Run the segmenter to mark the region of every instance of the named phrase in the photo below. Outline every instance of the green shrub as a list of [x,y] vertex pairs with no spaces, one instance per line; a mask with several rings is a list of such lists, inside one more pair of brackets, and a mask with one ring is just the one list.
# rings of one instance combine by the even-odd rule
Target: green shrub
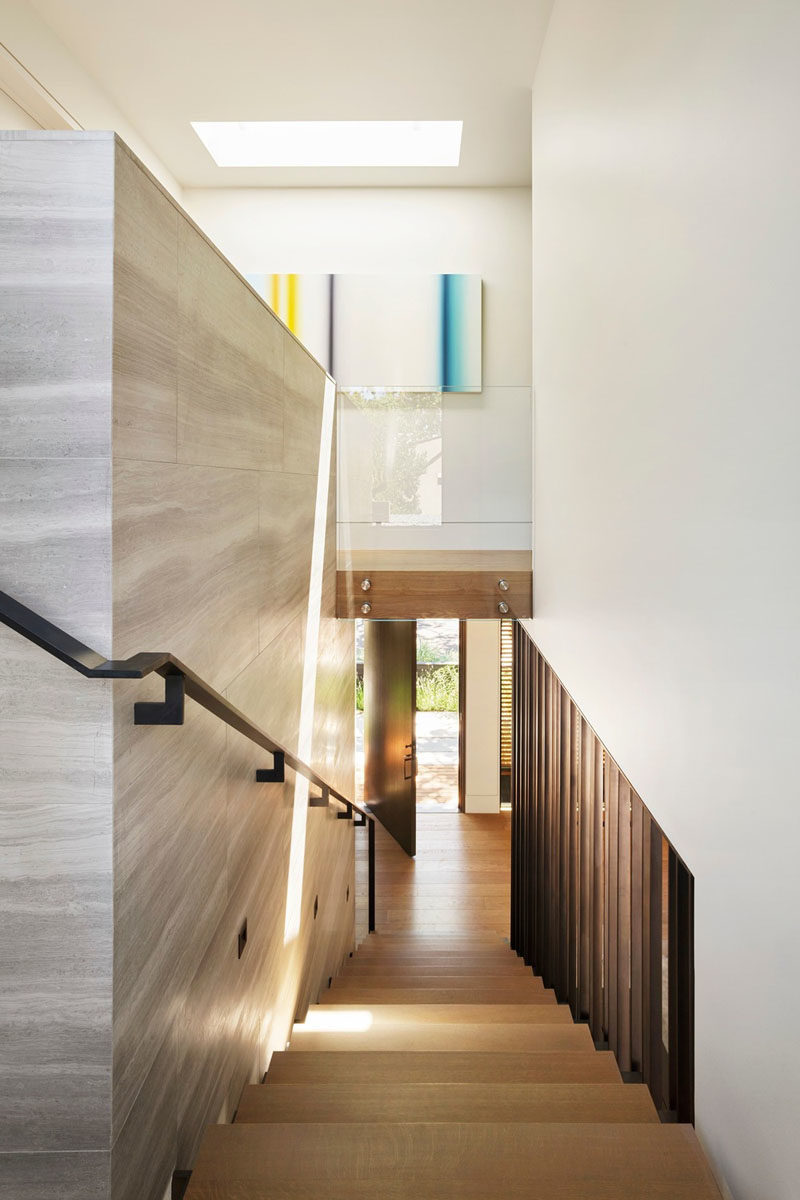
[[[417,674],[417,711],[454,712],[458,711],[458,667],[453,664],[444,664],[431,667]],[[362,679],[357,677],[355,687],[356,710],[364,712],[364,684]]]
[[418,673],[417,680],[417,711],[453,712],[458,711],[458,666],[449,664],[436,667],[434,669]]
[[427,641],[419,639],[417,649],[417,663],[433,663],[438,661],[438,652],[436,648]]

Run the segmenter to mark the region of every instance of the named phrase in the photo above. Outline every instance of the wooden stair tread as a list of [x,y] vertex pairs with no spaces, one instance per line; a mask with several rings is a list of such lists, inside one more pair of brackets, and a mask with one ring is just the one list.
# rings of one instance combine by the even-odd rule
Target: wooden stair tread
[[361,1082],[358,1087],[345,1090],[339,1085],[317,1086],[270,1084],[246,1086],[239,1104],[236,1120],[246,1122],[334,1122],[391,1123],[428,1121],[468,1123],[477,1122],[658,1122],[658,1117],[647,1086],[621,1083],[494,1083],[401,1083]]
[[420,956],[435,955],[455,957],[459,955],[480,957],[487,956],[523,961],[507,944],[498,939],[494,939],[489,943],[475,943],[472,939],[426,939],[406,940],[394,939],[378,944],[368,944],[358,949],[357,956],[361,960],[384,954],[403,954],[409,956]]
[[364,1200],[378,1196],[399,1200],[481,1200],[498,1195],[511,1200],[721,1200],[691,1126],[659,1124],[477,1123],[388,1124],[296,1123],[213,1125],[205,1132],[185,1200],[268,1200],[325,1196],[327,1200]]
[[448,1024],[431,1022],[395,1023],[377,1023],[366,1031],[330,1032],[313,1032],[297,1025],[292,1035],[289,1053],[301,1053],[306,1050],[405,1050],[422,1051],[461,1050],[505,1051],[512,1045],[519,1053],[577,1051],[596,1053],[588,1026],[568,1024],[548,1025],[528,1022],[523,1024],[496,1023]]
[[429,932],[405,929],[396,931],[384,930],[377,934],[371,934],[360,945],[359,950],[377,946],[396,946],[406,943],[416,946],[440,946],[445,949],[455,943],[460,943],[470,947],[491,946],[498,946],[511,951],[509,938],[483,930],[438,932]]
[[419,948],[425,950],[456,950],[460,949],[481,950],[505,950],[510,954],[514,953],[508,938],[490,929],[473,929],[470,924],[468,929],[447,928],[443,929],[418,929],[412,932],[406,929],[385,930],[379,934],[369,934],[367,941],[360,944],[359,955],[377,949],[398,949],[402,947]]
[[543,983],[540,977],[534,975],[529,969],[515,963],[501,964],[424,963],[409,964],[388,962],[382,964],[366,965],[353,963],[344,966],[337,979],[398,979],[402,980],[438,978],[449,980],[462,978],[521,979],[533,980],[541,987]]
[[356,952],[359,958],[385,953],[427,954],[434,953],[450,955],[461,954],[506,956],[515,959],[519,957],[506,941],[493,933],[488,940],[483,941],[457,936],[434,936],[427,933],[413,938],[394,936],[389,936],[382,941],[370,941],[362,944]]
[[518,966],[528,971],[521,960],[510,955],[491,953],[475,955],[471,954],[424,954],[418,951],[413,953],[396,952],[392,953],[382,951],[353,960],[362,969],[378,969],[391,967],[397,970],[423,968],[444,970],[507,969]]
[[[414,1025],[432,1023],[441,1024],[518,1023],[573,1025],[571,1013],[567,1005],[523,1002],[474,1004],[464,1002],[414,1003],[377,1004],[370,1010],[372,1027],[401,1024]],[[309,1028],[319,1027],[318,1021],[326,1021],[333,1015],[343,1015],[362,1012],[366,1006],[357,1002],[344,1002],[310,1006],[306,1022]],[[295,1025],[293,1036],[303,1025]]]
[[493,982],[460,987],[430,987],[426,986],[410,987],[382,988],[358,983],[351,985],[334,985],[320,996],[319,1004],[399,1005],[458,1004],[511,1004],[521,1002],[538,1006],[556,1005],[554,992],[529,986],[526,980],[520,985],[499,985]]
[[494,1053],[479,1050],[411,1052],[385,1051],[307,1051],[299,1055],[280,1050],[272,1055],[265,1086],[282,1083],[313,1086],[334,1083],[343,1089],[380,1082],[389,1087],[404,1083],[493,1083],[499,1080],[510,1083],[620,1082],[621,1078],[614,1055],[606,1050],[588,1054],[584,1051],[526,1053],[506,1050]]

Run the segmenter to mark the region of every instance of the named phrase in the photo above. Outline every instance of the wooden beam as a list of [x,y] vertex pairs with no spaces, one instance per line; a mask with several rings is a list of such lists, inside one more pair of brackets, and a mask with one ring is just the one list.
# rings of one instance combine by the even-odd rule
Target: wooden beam
[[[337,616],[341,618],[397,619],[432,618],[485,619],[506,616],[516,618],[532,616],[532,573],[528,571],[509,572],[504,575],[489,571],[410,571],[337,572]],[[507,590],[501,589],[499,585],[501,578],[508,584]],[[500,603],[509,606],[506,613],[499,608]],[[363,591],[362,584],[369,580],[369,588]],[[370,606],[367,612],[362,611],[364,605]]]

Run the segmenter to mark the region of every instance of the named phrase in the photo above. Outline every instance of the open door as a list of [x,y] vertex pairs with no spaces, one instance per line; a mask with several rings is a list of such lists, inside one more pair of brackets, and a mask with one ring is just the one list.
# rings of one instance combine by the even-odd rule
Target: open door
[[375,815],[410,857],[416,853],[416,780],[417,766],[415,732],[416,690],[416,621],[373,620],[364,623],[364,712],[365,798]]

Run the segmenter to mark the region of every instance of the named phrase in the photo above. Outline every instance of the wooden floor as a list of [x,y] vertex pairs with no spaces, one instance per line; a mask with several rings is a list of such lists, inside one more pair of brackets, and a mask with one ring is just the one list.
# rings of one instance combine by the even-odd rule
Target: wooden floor
[[612,1054],[595,1050],[587,1025],[574,1025],[570,1013],[510,949],[508,941],[510,831],[508,817],[419,814],[417,858],[411,861],[381,829],[377,836],[377,926],[293,1032],[289,1050],[274,1055],[265,1083],[244,1089],[234,1124],[208,1128],[189,1186],[186,1200],[306,1200],[321,1194],[332,1200],[495,1200],[721,1200],[692,1127],[660,1124],[647,1088],[623,1082]]
[[[476,930],[508,939],[510,904],[510,814],[505,812],[499,815],[468,815],[456,813],[417,813],[417,856],[412,860],[379,825],[376,832],[376,929],[385,933],[442,934],[452,932],[472,936]],[[364,854],[366,846],[360,846],[360,855]]]

